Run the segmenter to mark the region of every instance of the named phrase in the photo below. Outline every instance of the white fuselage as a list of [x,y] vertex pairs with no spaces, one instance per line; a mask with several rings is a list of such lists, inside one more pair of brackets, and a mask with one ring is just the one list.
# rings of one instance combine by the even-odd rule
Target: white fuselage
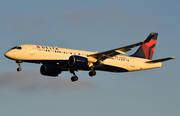
[[[37,45],[26,44],[24,45],[20,45],[21,49],[12,49],[8,51],[5,55],[7,57],[13,60],[27,62],[38,63],[42,64],[44,62],[42,61],[55,60],[60,60],[58,61],[64,60],[68,60],[70,56],[75,55],[76,55],[88,58],[88,55],[94,54],[97,52],[83,51],[79,50],[69,49],[54,47],[45,46]],[[161,62],[155,63],[147,63],[145,62],[150,60],[135,57],[127,56],[117,55],[115,56],[107,59],[100,63],[102,64],[110,66],[117,67],[125,69],[129,71],[135,71],[148,69],[162,67],[162,63]],[[91,62],[95,62],[95,60],[90,58],[88,60]],[[116,70],[112,71],[110,72],[116,72]]]

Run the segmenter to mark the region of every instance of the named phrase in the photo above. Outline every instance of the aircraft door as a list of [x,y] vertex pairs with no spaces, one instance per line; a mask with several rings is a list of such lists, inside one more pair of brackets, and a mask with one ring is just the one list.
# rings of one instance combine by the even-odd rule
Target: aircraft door
[[130,61],[130,65],[131,67],[135,67],[135,62],[133,58],[131,58]]
[[32,57],[35,53],[36,49],[34,45],[29,45],[29,51],[31,52],[29,52]]

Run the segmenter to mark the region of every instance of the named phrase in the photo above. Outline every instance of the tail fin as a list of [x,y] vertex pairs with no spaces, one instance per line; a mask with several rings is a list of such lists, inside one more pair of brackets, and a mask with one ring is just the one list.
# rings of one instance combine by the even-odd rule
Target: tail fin
[[158,33],[150,33],[146,40],[144,41],[148,43],[146,43],[141,45],[137,51],[131,56],[136,57],[144,58],[152,60],[153,54],[155,49],[156,41],[157,41]]

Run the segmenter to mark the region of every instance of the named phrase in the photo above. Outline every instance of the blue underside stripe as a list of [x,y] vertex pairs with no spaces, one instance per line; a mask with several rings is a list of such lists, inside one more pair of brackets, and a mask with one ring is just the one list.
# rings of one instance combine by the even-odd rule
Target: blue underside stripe
[[[41,64],[39,63],[46,64],[47,64],[61,67],[69,69],[70,68],[71,68],[68,63],[68,60],[23,60],[22,62],[36,63]],[[104,64],[100,64],[98,65],[93,69],[96,70],[104,71],[115,72],[129,72],[128,70],[123,68],[109,65]],[[84,68],[82,69],[78,69],[81,70],[90,70],[90,68]]]

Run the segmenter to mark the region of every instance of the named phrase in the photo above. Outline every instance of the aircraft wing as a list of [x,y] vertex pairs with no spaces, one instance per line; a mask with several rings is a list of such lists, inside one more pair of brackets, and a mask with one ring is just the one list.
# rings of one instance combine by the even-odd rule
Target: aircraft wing
[[149,42],[150,41],[146,40],[144,41],[130,45],[123,47],[122,47],[115,49],[107,51],[94,54],[88,56],[88,57],[92,57],[97,59],[97,61],[98,62],[94,63],[94,67],[95,66],[101,62],[107,59],[108,58],[112,58],[112,57],[117,55],[120,54],[124,54],[125,55],[127,51],[131,50],[131,48],[136,47],[145,43]]

